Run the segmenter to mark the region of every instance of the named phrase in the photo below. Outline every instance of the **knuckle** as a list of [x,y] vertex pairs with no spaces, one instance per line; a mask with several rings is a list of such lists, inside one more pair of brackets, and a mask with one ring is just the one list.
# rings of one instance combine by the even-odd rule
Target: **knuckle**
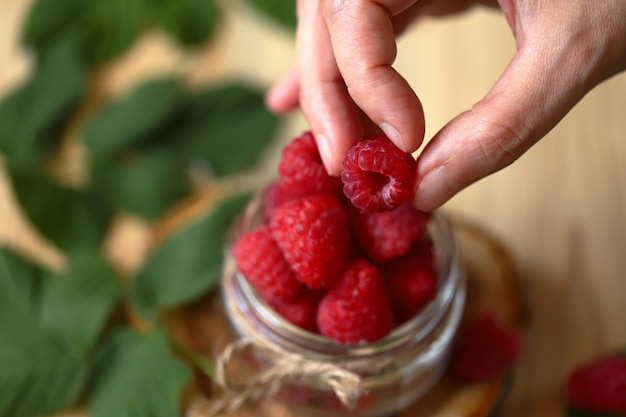
[[354,1],[350,0],[327,0],[323,2],[323,10],[326,17],[330,18],[342,15],[348,10],[350,5]]
[[486,164],[494,170],[503,168],[511,164],[518,159],[523,154],[527,147],[528,138],[530,137],[531,129],[525,124],[523,120],[518,123],[506,123],[489,119],[481,116],[474,112],[476,118],[476,122],[472,131],[472,141],[476,144],[476,149],[481,155]]

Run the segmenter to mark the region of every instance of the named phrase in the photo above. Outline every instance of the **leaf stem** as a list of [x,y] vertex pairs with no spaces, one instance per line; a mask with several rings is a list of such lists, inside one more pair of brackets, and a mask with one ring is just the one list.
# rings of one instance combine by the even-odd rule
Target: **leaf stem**
[[185,358],[189,362],[198,369],[205,375],[212,379],[216,379],[216,371],[215,364],[210,359],[198,352],[182,344],[177,342],[173,342],[175,350]]

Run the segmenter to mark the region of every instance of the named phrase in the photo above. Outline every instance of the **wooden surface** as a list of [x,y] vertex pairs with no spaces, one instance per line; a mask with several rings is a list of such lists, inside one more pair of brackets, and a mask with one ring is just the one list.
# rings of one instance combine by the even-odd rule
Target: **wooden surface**
[[[467,216],[494,233],[510,251],[521,270],[531,319],[526,336],[527,346],[502,414],[506,417],[529,416],[561,416],[563,382],[572,367],[607,350],[626,346],[626,219],[626,117],[626,74],[622,74],[597,87],[543,140],[511,167],[472,186],[447,204],[446,209]],[[425,21],[411,30],[401,41],[397,66],[416,89],[425,107],[428,138],[453,116],[468,108],[486,92],[514,53],[514,43],[504,19],[496,13],[477,10],[459,17],[443,21]],[[159,36],[148,36],[115,67],[105,71],[100,81],[105,91],[117,94],[146,75],[173,70],[183,73],[193,82],[237,75],[267,87],[289,68],[294,56],[292,37],[248,12],[237,9],[238,1],[229,0],[233,9],[216,44],[192,56],[181,55]],[[23,0],[1,0],[0,5],[0,96],[28,75],[29,58],[18,50],[16,34],[29,1]],[[63,257],[34,234],[12,202],[10,191],[0,174],[0,240],[33,254],[46,263],[60,265]],[[281,135],[285,141],[307,127],[302,116],[295,114]],[[140,242],[145,233],[145,225],[129,222],[130,238]],[[266,163],[271,170],[275,160],[270,156]]]

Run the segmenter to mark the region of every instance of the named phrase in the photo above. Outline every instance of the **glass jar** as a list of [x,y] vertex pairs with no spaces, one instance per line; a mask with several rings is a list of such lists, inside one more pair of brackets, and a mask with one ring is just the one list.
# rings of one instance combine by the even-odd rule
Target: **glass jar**
[[[337,417],[352,415],[373,417],[386,416],[399,412],[424,395],[440,379],[447,367],[452,343],[460,322],[465,302],[465,279],[459,257],[457,242],[450,224],[444,212],[435,212],[428,224],[428,232],[434,244],[439,283],[437,295],[418,315],[394,329],[385,338],[373,343],[346,345],[302,329],[285,320],[262,300],[237,268],[231,253],[227,250],[221,292],[225,313],[238,340],[247,347],[236,351],[236,367],[230,357],[224,371],[231,374],[226,379],[237,380],[241,390],[248,389],[247,381],[258,380],[259,374],[265,372],[264,387],[256,387],[250,398],[269,396],[289,410],[292,415],[300,417],[314,416]],[[252,228],[260,221],[260,203],[256,199],[244,214],[233,236]],[[349,384],[354,382],[358,382],[356,392],[350,390]],[[281,381],[272,381],[273,376]]]

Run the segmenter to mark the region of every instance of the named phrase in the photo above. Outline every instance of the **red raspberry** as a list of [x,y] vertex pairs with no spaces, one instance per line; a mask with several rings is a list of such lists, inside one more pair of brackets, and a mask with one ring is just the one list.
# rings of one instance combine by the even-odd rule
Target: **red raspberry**
[[272,232],[285,257],[290,264],[300,280],[312,289],[328,288],[336,279],[346,260],[349,245],[350,235],[347,215],[342,205],[333,197],[329,195],[313,195],[289,202],[281,205],[275,209],[271,224]]
[[319,291],[314,291],[305,289],[296,299],[283,301],[278,303],[270,303],[273,309],[287,320],[296,325],[304,329],[315,333],[318,331],[316,317],[317,308],[322,295]]
[[382,212],[364,213],[358,213],[354,215],[354,225],[355,233],[364,249],[374,261],[381,263],[405,254],[410,250],[413,243],[425,235],[429,215],[414,208],[410,202],[406,202],[394,210]]
[[276,207],[289,201],[296,199],[292,193],[286,188],[282,181],[278,180],[270,184],[264,189],[262,194],[263,208],[262,207],[264,223],[269,224],[274,211]]
[[393,324],[393,318],[382,277],[378,268],[365,259],[359,259],[347,265],[336,285],[329,289],[318,307],[317,322],[321,334],[342,343],[372,342],[381,339],[391,331]]
[[304,288],[287,261],[285,259],[281,250],[274,240],[271,232],[268,227],[264,226],[242,235],[233,246],[233,252],[239,270],[256,290],[262,298],[269,302],[276,302],[293,299],[299,295]]
[[340,195],[342,186],[341,181],[338,177],[330,176],[323,165],[316,143],[311,132],[306,132],[294,140],[283,149],[281,160],[279,164],[279,172],[284,182],[285,186],[289,189],[296,195],[300,197],[317,194],[329,194]]
[[350,199],[355,207],[368,212],[391,210],[408,201],[411,196],[414,187],[416,176],[416,162],[410,153],[403,152],[398,148],[385,136],[377,136],[362,140],[350,149],[343,161],[341,179],[343,183],[344,194]]
[[426,305],[436,297],[438,286],[438,278],[433,261],[432,244],[430,240],[425,239],[414,245],[409,253],[401,257],[395,259],[384,265],[382,271],[387,285],[387,289],[394,314],[395,325],[399,325],[413,317],[423,309]]
[[607,413],[621,415],[626,415],[626,356],[608,355],[596,359],[574,370],[568,379],[567,390],[567,404],[576,410],[598,413]]
[[454,348],[452,357],[451,368],[455,375],[467,381],[474,382],[480,382],[488,380],[505,372],[515,363],[521,354],[522,344],[521,336],[516,331],[506,328],[493,313],[484,313],[471,320],[460,332]]

